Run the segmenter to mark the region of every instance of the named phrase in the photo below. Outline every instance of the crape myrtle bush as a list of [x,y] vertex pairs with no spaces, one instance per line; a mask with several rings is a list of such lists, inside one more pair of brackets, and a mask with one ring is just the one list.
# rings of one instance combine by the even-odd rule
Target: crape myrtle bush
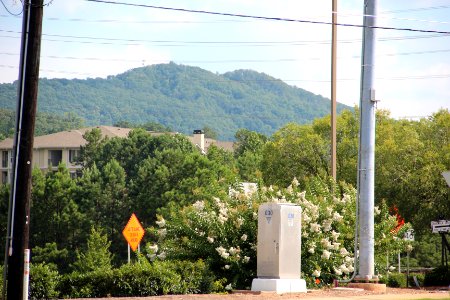
[[[302,267],[302,277],[306,280],[309,287],[331,284],[332,280],[349,278],[354,270],[353,244],[355,221],[355,198],[356,192],[350,185],[330,183],[317,178],[311,178],[306,185],[306,190],[300,190],[298,182],[295,178],[291,185],[283,190],[275,187],[262,188],[256,193],[250,195],[234,190],[230,191],[230,195],[222,199],[215,197],[196,202],[181,209],[175,207],[164,211],[159,215],[155,227],[149,228],[150,235],[155,237],[154,243],[147,244],[148,254],[151,260],[170,258],[192,260],[203,259],[218,278],[223,279],[226,289],[239,288],[249,288],[252,279],[256,277],[256,254],[257,212],[260,204],[268,202],[288,202],[298,204],[302,209]],[[384,257],[387,251],[395,252],[408,246],[406,241],[398,238],[408,226],[396,232],[391,231],[397,225],[395,216],[390,216],[385,204],[375,208],[375,248]]]

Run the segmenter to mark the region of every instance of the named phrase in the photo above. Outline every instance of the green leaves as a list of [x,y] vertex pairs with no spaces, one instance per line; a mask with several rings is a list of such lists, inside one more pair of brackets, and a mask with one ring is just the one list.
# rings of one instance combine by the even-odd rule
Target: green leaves
[[102,230],[98,230],[92,227],[89,237],[87,241],[87,249],[83,252],[77,252],[77,261],[73,265],[74,269],[79,272],[84,273],[93,271],[98,270],[106,270],[111,269],[112,255],[109,250],[111,243],[107,238],[107,234],[103,234]]

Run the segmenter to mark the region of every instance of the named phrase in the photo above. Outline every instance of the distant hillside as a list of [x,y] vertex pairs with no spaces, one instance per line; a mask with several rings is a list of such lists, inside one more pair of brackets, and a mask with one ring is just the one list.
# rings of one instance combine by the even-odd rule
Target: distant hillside
[[[40,79],[38,106],[40,112],[62,115],[66,113],[73,113],[86,120],[86,125],[109,125],[121,121],[136,123],[157,122],[180,132],[190,134],[193,130],[208,126],[217,132],[220,139],[231,140],[238,128],[245,128],[267,134],[271,134],[288,122],[306,123],[330,113],[330,100],[302,89],[290,86],[281,81],[262,73],[249,70],[239,70],[219,75],[199,68],[169,63],[133,69],[121,74],[103,79],[99,78],[82,80],[52,79]],[[15,109],[16,82],[12,84],[0,84],[0,108]],[[338,112],[349,107],[342,104],[338,104]]]
[[[63,115],[59,115],[44,113],[38,113],[36,117],[35,136],[39,136],[66,130],[81,128],[85,126],[83,120],[72,113],[67,113]],[[15,129],[15,111],[7,109],[0,108],[0,141],[4,138],[13,136]]]

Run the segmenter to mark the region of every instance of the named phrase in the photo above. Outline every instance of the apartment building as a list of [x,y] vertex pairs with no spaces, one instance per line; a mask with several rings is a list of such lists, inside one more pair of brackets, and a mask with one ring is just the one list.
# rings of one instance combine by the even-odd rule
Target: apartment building
[[[95,128],[100,129],[102,136],[111,138],[114,137],[119,137],[123,138],[127,137],[131,129],[109,126],[94,127],[65,131],[47,135],[35,137],[33,149],[33,165],[43,170],[56,170],[57,166],[62,162],[67,166],[72,177],[75,177],[82,167],[76,163],[80,153],[80,148],[87,143],[83,136],[86,132]],[[9,138],[0,142],[1,165],[0,166],[0,184],[4,184],[9,182],[11,178],[12,164],[12,157],[13,139]],[[233,142],[217,141],[213,139],[205,138],[202,130],[194,130],[193,136],[187,136],[191,142],[198,147],[202,153],[207,153],[208,149],[212,144],[229,151],[233,151]],[[163,134],[158,132],[149,132],[149,134],[157,136]],[[173,135],[178,133],[169,133]]]

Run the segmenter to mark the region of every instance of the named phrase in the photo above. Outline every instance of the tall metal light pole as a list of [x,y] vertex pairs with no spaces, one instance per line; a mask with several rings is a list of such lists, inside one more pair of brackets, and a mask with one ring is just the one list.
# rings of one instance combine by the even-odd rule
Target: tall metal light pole
[[336,75],[337,41],[337,0],[332,0],[332,55],[331,62],[332,60],[331,75],[331,175],[335,181],[337,177],[336,164],[336,157],[337,153],[336,148],[336,129],[337,125],[336,106]]
[[375,29],[376,21],[375,17],[376,13],[376,0],[364,0],[364,21],[362,59],[361,80],[360,109],[360,141],[358,174],[359,178],[359,237],[360,235],[359,269],[355,279],[358,280],[369,281],[378,279],[374,274],[374,188],[375,174],[374,170],[375,166],[375,111],[376,107],[375,92],[373,86]]

